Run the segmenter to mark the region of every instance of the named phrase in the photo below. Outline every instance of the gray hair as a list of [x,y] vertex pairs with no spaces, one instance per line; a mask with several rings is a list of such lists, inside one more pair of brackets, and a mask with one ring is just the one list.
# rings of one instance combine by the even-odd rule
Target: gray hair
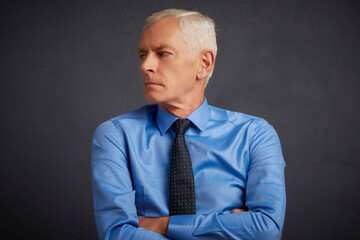
[[[195,51],[193,52],[198,53],[203,50],[208,49],[212,50],[216,57],[217,51],[217,45],[216,40],[215,25],[212,19],[199,13],[200,12],[181,10],[183,9],[168,9],[155,13],[150,16],[146,18],[145,23],[143,29],[144,31],[149,25],[153,24],[162,19],[169,17],[178,19],[180,31],[183,33],[185,41],[190,50]],[[212,74],[213,69],[208,75],[206,79],[206,86]]]

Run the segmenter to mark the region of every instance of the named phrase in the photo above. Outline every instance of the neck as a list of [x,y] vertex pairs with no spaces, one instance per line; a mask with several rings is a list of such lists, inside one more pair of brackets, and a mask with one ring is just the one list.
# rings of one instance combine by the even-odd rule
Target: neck
[[188,116],[193,112],[199,107],[200,107],[204,100],[204,97],[203,94],[201,98],[200,98],[187,103],[166,104],[159,104],[159,107],[170,113],[175,116],[180,118],[184,118]]

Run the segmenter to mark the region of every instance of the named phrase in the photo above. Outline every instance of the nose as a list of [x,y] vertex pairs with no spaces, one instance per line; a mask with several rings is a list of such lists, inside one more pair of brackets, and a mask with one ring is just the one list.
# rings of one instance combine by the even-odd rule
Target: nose
[[145,58],[142,63],[140,67],[141,71],[144,73],[151,73],[156,72],[157,66],[157,60],[154,54],[149,53]]

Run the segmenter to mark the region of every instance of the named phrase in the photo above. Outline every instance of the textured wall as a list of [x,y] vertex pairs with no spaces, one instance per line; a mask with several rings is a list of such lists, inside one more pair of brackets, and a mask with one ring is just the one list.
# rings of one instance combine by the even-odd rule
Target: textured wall
[[360,57],[360,1],[261,0],[185,1],[166,0],[152,1],[20,1],[2,1],[0,8],[0,152],[1,222],[3,239],[97,239],[93,217],[90,168],[90,147],[93,131],[100,122],[145,104],[143,96],[137,49],[143,21],[150,13],[167,8],[182,8],[199,11],[213,18],[217,26],[219,51],[214,73],[206,92],[209,103],[216,106],[263,117],[276,128],[281,139],[286,163],[286,178],[288,203],[283,239],[360,239],[360,195],[359,191],[360,105],[359,91]]

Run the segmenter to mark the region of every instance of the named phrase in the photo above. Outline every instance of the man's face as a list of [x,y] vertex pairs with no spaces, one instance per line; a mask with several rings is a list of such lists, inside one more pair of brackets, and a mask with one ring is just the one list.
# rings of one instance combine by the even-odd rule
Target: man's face
[[186,43],[178,26],[177,20],[172,18],[165,18],[151,25],[144,30],[140,39],[139,50],[139,55],[142,62],[141,67],[143,78],[143,82],[144,92],[146,99],[149,103],[156,103],[162,105],[175,105],[180,103],[189,102],[193,98],[194,94],[198,94],[197,88],[199,84],[196,77],[200,62],[198,58],[190,54]]

